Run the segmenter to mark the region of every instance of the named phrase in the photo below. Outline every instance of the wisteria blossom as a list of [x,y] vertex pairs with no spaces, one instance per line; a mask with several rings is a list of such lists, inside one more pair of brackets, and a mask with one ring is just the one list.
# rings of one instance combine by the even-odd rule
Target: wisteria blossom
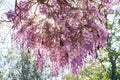
[[88,56],[92,56],[94,60],[95,58],[96,60],[96,51],[100,49],[98,48],[102,48],[106,47],[106,45],[109,34],[105,26],[106,20],[105,12],[111,10],[110,6],[108,5],[112,5],[112,0],[101,0],[101,2],[100,3],[96,2],[98,0],[36,0],[22,0],[18,2],[16,1],[15,10],[13,11],[8,11],[6,14],[9,20],[13,21],[13,28],[12,26],[13,32],[12,37],[13,41],[21,43],[23,47],[26,47],[34,51],[36,58],[36,64],[37,68],[42,69],[42,67],[44,63],[45,55],[49,52],[49,57],[51,62],[50,67],[52,71],[53,76],[57,76],[59,73],[60,69],[65,67],[66,66],[75,74],[77,74],[79,68],[81,68],[84,63],[85,59]]

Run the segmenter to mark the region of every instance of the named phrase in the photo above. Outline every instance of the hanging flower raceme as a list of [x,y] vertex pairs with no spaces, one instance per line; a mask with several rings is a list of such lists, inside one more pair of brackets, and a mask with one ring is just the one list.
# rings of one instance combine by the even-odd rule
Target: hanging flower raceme
[[[51,71],[54,76],[58,75],[59,73],[60,68],[62,68],[66,66],[70,67],[71,71],[75,74],[76,74],[78,69],[81,68],[84,63],[85,59],[88,56],[92,56],[95,60],[96,56],[96,52],[99,48],[104,47],[106,47],[107,39],[109,34],[105,27],[106,18],[104,14],[98,4],[92,0],[42,0],[38,0],[33,2],[32,0],[27,0],[23,1],[17,2],[16,9],[13,13],[14,13],[14,15],[9,11],[7,14],[8,19],[12,20],[13,22],[13,40],[17,42],[21,42],[23,46],[33,50],[35,53],[37,59],[36,60],[36,64],[38,68],[42,69],[42,67],[44,63],[44,57],[49,51],[48,57],[50,58],[51,64],[50,66],[52,71]],[[107,3],[106,1],[103,2]],[[75,4],[78,3],[80,4]]]

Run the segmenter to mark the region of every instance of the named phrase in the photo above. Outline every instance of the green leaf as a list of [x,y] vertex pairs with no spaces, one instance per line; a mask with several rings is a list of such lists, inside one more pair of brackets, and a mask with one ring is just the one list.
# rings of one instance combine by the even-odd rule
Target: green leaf
[[111,29],[112,27],[112,25],[111,24],[107,24],[106,28],[107,26],[107,29]]

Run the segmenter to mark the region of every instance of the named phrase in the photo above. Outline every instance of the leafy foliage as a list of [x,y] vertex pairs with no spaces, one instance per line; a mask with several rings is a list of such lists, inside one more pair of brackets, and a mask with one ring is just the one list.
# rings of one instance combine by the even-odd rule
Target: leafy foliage
[[[4,76],[3,78],[1,77],[3,80],[7,80],[5,79],[12,80],[31,80],[29,79],[38,80],[42,80],[42,76],[44,75],[40,74],[43,72],[37,72],[37,70],[35,64],[35,60],[33,56],[28,52],[26,51],[28,50],[24,50],[17,52],[17,56],[15,53],[14,55],[15,51],[14,49],[11,53],[9,51],[9,55],[11,55],[10,59],[9,57],[5,57],[7,58],[5,59],[9,61],[7,62],[11,62],[15,65],[13,66],[14,65],[9,65],[10,68],[8,68],[9,72],[7,74],[5,78],[4,74],[1,75]],[[13,61],[16,60],[16,62]],[[3,70],[2,72],[4,73]],[[17,57],[17,61],[16,59]]]
[[110,80],[110,79],[107,73],[102,67],[98,61],[97,64],[92,62],[92,60],[87,60],[85,65],[83,66],[82,70],[79,71],[78,75],[75,75],[75,76],[71,74],[66,75],[64,76],[64,80]]
[[[103,49],[99,50],[99,53],[98,58],[104,69],[109,75],[110,79],[113,80],[119,80],[120,78],[119,76],[118,78],[119,72],[119,68],[120,70],[119,66],[119,62],[120,54],[119,49],[120,51],[120,45],[119,47],[120,43],[120,39],[119,41],[120,35],[119,37],[120,31],[119,32],[120,28],[119,21],[119,16],[120,16],[116,8],[114,11],[113,9],[113,13],[112,16],[113,14],[113,19],[111,23],[110,24],[109,17],[106,25],[106,27],[109,29],[110,33],[108,40],[107,47],[107,48],[103,50],[101,50]],[[105,64],[108,64],[109,62],[109,66],[105,66]],[[111,15],[107,14],[107,18],[108,17]],[[102,57],[99,56],[102,55]]]

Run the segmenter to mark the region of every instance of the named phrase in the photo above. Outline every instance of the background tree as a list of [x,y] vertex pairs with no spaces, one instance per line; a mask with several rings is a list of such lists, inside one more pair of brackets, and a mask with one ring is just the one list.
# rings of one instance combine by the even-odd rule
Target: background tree
[[[34,56],[33,58],[33,54],[28,51],[30,50],[20,48],[18,47],[16,51],[16,48],[15,48],[10,51],[9,50],[9,54],[8,52],[9,56],[6,56],[5,59],[7,61],[3,61],[4,63],[4,65],[3,65],[4,67],[1,67],[0,68],[0,77],[1,75],[0,79],[3,80],[41,80],[45,79],[43,80],[49,79],[53,79],[51,73],[50,75],[50,70],[48,66],[48,64],[45,60],[46,64],[45,62],[43,69],[42,70],[38,70],[36,67],[35,61],[36,61]],[[3,68],[6,67],[8,68],[6,69]]]
[[[111,24],[109,21],[106,23],[106,27],[110,30],[110,34],[108,40],[107,49],[103,50],[100,50],[100,55],[102,55],[104,53],[108,54],[102,58],[99,58],[99,55],[98,58],[103,66],[110,76],[111,80],[119,80],[120,79],[119,75],[120,76],[119,72],[118,72],[120,68],[118,67],[120,66],[118,66],[120,62],[119,63],[120,53],[120,30],[119,26],[120,28],[119,21],[120,18],[119,17],[120,15],[118,11],[116,10],[114,10],[113,17],[114,15],[113,20]],[[106,68],[102,63],[103,63],[105,62],[103,61],[111,63],[110,64],[110,66],[107,71]],[[109,17],[109,16],[107,13],[108,17]]]

